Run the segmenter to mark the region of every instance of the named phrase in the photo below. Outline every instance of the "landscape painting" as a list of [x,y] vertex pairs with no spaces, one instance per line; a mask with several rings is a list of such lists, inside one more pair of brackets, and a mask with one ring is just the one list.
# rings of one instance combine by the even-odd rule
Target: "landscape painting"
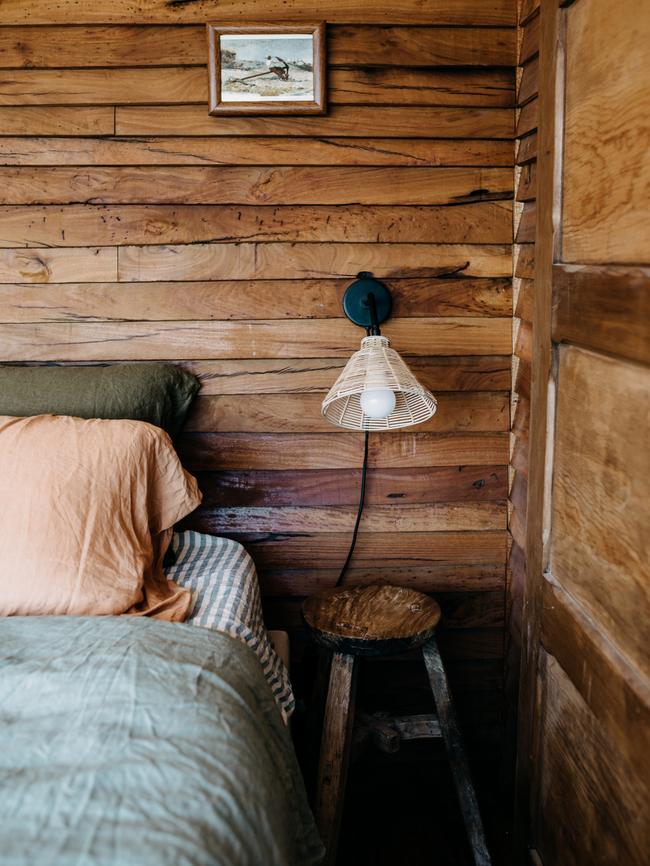
[[220,41],[221,57],[221,96],[223,101],[294,100],[313,100],[313,36],[300,34],[280,34],[269,36],[248,36],[240,35],[222,36]]
[[211,51],[211,100],[210,113],[253,113],[272,111],[276,113],[321,113],[324,109],[324,66],[323,25],[267,29],[262,27],[248,28],[219,28],[215,25],[207,25]]

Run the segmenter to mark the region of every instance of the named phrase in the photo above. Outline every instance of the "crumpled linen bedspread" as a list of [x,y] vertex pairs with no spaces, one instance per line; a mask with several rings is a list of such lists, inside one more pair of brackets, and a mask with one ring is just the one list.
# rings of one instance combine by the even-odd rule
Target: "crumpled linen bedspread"
[[257,659],[249,648],[232,637],[184,624],[129,617],[12,617],[0,621],[0,861],[6,866],[203,866],[306,866],[320,862],[322,850],[307,804],[291,741]]

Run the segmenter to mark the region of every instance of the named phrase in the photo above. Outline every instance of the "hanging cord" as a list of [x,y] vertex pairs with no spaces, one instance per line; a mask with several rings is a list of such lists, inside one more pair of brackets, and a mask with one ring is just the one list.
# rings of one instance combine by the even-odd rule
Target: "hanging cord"
[[369,445],[369,434],[366,429],[364,443],[364,455],[361,480],[360,496],[357,514],[351,542],[348,554],[335,585],[337,587],[341,586],[353,555],[357,539],[359,527],[364,507],[368,463]]
[[[351,543],[347,557],[335,585],[337,587],[341,586],[353,555],[357,539],[359,527],[364,508],[366,484],[368,464],[369,446],[369,433],[367,429],[364,434],[364,455],[361,480],[360,497]],[[369,309],[370,323],[366,328],[366,332],[367,336],[381,334],[378,321],[375,296],[371,290],[367,297],[367,304]],[[359,278],[363,275],[359,273]]]

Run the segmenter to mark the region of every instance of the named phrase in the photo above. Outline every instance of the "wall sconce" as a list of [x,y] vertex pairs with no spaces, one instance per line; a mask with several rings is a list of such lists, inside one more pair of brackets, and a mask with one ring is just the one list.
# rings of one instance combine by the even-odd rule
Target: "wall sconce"
[[437,402],[433,395],[421,385],[398,353],[390,347],[389,339],[381,335],[379,324],[391,315],[392,297],[387,287],[368,272],[360,272],[357,280],[348,287],[343,298],[343,308],[346,315],[352,322],[366,329],[367,335],[361,342],[361,348],[350,359],[322,403],[322,414],[334,424],[348,429],[363,430],[393,430],[424,422],[436,413]]
[[390,347],[389,339],[381,335],[380,324],[388,318],[392,309],[392,298],[388,288],[368,272],[360,272],[357,280],[348,287],[343,298],[343,308],[346,315],[352,322],[366,329],[366,335],[361,342],[361,347],[350,359],[323,401],[322,410],[324,417],[339,427],[365,431],[364,454],[359,505],[350,549],[336,584],[341,585],[353,554],[364,505],[368,460],[369,431],[387,431],[399,429],[424,422],[435,414],[438,405],[435,397],[421,385],[398,353]]

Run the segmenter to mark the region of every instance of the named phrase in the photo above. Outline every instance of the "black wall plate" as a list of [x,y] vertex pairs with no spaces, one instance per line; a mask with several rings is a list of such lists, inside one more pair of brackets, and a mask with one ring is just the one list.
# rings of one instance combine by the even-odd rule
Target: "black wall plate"
[[367,299],[370,292],[374,294],[376,306],[378,323],[380,324],[390,316],[392,308],[392,296],[385,284],[374,278],[370,272],[360,272],[357,279],[346,290],[343,297],[343,308],[346,315],[352,322],[365,328],[369,328],[372,323]]

